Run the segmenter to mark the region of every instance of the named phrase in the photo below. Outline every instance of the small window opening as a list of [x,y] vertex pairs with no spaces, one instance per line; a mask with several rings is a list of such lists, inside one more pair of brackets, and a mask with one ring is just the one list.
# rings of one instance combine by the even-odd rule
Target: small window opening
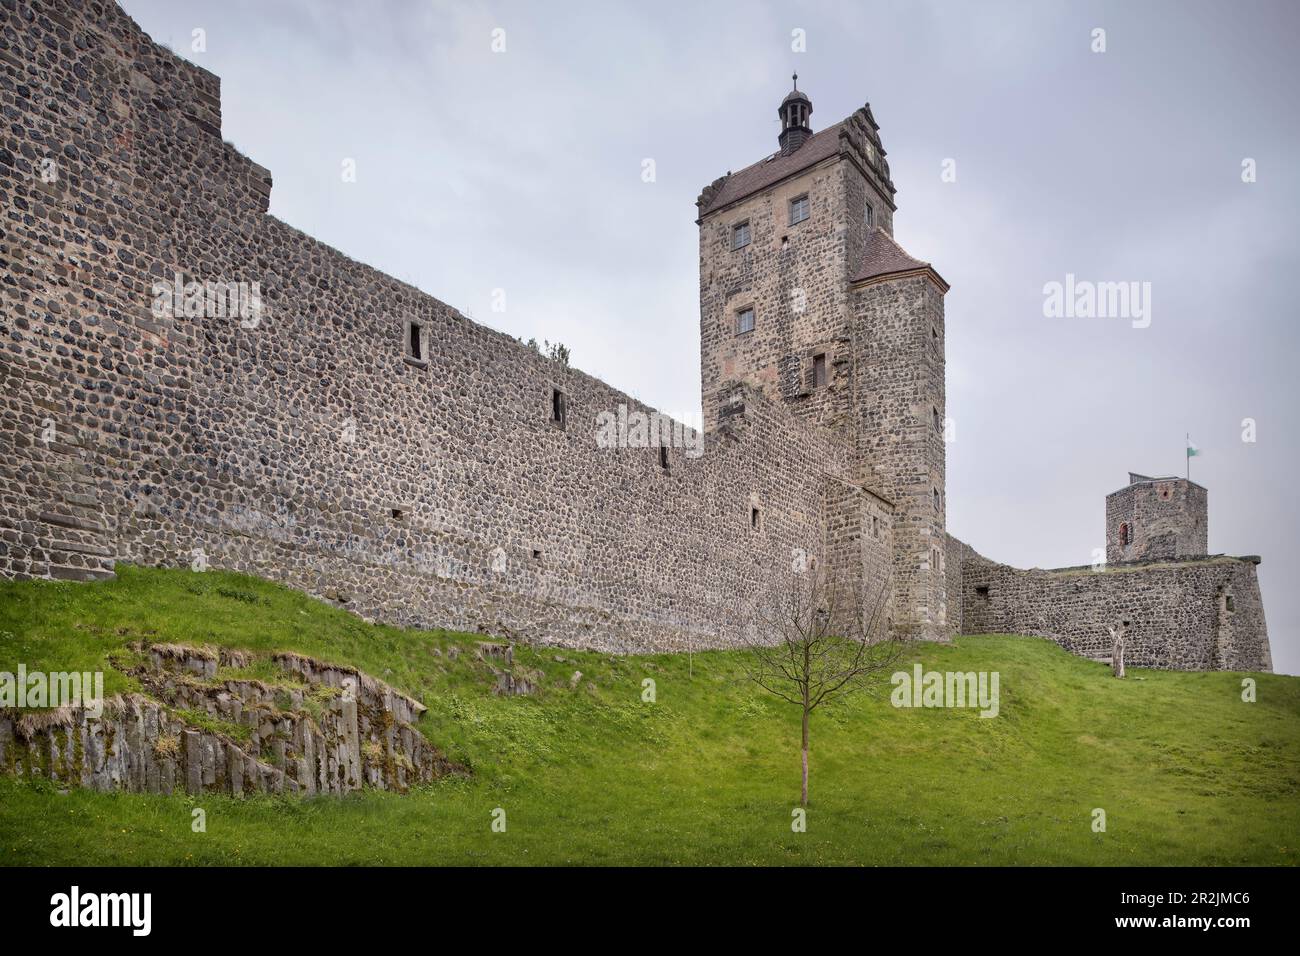
[[411,358],[417,361],[424,361],[422,342],[422,327],[419,323],[413,322],[408,322],[407,325],[408,332],[407,337],[407,355]]
[[532,558],[534,562],[540,562],[542,558],[542,551],[539,549],[532,549]]
[[865,224],[868,230],[874,228],[875,224],[874,210],[871,204],[869,202],[865,204],[865,214],[864,218]]
[[662,445],[659,449],[659,463],[661,468],[665,470],[669,469],[669,457],[668,448]]
[[751,506],[750,516],[751,526],[751,530],[756,532],[760,530],[761,519],[760,510],[757,506]]
[[932,409],[933,426],[936,432],[942,432],[942,425],[940,416],[936,407]]
[[941,508],[941,504],[940,493],[936,487],[932,492],[935,512],[938,512]]
[[1227,595],[1225,599],[1225,607],[1226,611],[1230,613],[1235,610],[1233,596]]
[[1129,545],[1130,537],[1130,531],[1128,523],[1122,523],[1119,529],[1119,539],[1121,547],[1126,547]]
[[814,386],[819,387],[827,385],[826,354],[820,354],[813,357],[813,378]]
[[566,397],[562,391],[553,388],[551,391],[551,422],[558,424],[562,429],[565,425],[567,408],[566,407]]
[[871,528],[873,537],[879,538],[879,517],[873,515]]
[[391,508],[391,517],[394,519],[399,520],[404,517],[404,513],[402,509],[398,508]]
[[975,591],[977,596],[984,599],[988,598],[990,594],[990,590],[989,586],[976,586]]
[[752,332],[755,327],[755,316],[753,308],[746,308],[737,313],[737,334],[742,334]]

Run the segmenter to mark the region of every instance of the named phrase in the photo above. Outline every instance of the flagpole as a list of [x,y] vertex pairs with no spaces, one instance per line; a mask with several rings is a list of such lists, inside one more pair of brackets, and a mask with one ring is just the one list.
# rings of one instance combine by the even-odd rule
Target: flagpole
[[1190,433],[1185,433],[1185,448],[1186,470],[1186,480],[1190,481]]

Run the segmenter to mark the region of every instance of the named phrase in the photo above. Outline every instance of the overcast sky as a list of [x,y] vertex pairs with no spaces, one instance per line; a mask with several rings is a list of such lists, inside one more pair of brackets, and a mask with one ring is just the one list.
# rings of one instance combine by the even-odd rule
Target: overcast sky
[[[931,261],[952,285],[947,301],[948,412],[957,432],[948,452],[948,529],[991,558],[1026,567],[1087,564],[1104,541],[1104,495],[1126,483],[1127,473],[1182,474],[1185,432],[1202,449],[1191,475],[1210,490],[1210,552],[1257,554],[1276,671],[1300,674],[1300,557],[1297,553],[1297,314],[1286,285],[1300,272],[1299,4],[1283,3],[840,2],[544,3],[328,2],[324,0],[124,0],[124,6],[154,38],[222,77],[224,137],[273,173],[272,214],[509,334],[566,342],[577,366],[661,409],[695,420],[699,406],[698,251],[694,201],[703,185],[776,149],[777,107],[796,68],[819,130],[871,102],[898,190],[895,236],[912,255]],[[1128,318],[1045,318],[1043,286],[1070,273],[1082,280],[1151,282],[1150,327],[1136,328]],[[505,290],[506,312],[492,312],[493,289]],[[1256,442],[1242,441],[1244,418],[1256,421]],[[343,160],[355,161],[356,182],[342,182]],[[792,51],[793,30],[804,30],[807,52]],[[1243,182],[1244,159],[1254,159],[1256,182]],[[1105,52],[1093,52],[1095,28],[1105,29]],[[642,181],[644,159],[654,159],[655,182]],[[956,182],[940,178],[947,159],[955,160]],[[205,30],[206,51],[193,50],[195,28]]]

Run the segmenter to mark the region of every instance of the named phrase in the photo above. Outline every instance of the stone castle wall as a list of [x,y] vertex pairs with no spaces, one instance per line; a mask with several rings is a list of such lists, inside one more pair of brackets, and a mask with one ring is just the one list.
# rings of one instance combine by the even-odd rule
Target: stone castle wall
[[[274,578],[398,624],[452,627],[617,650],[681,649],[724,642],[718,622],[730,602],[758,594],[796,551],[821,555],[829,490],[853,484],[846,443],[811,429],[749,386],[721,383],[715,425],[698,458],[675,446],[664,465],[656,447],[598,448],[597,415],[647,409],[621,392],[471,322],[438,300],[350,259],[266,214],[271,175],[221,141],[219,80],[154,44],[112,3],[0,5],[0,102],[10,121],[0,136],[0,242],[6,261],[0,348],[0,575],[90,578],[110,574],[113,561],[225,567]],[[185,280],[259,283],[263,311],[258,318],[155,315],[154,283],[180,273]],[[860,525],[868,497],[835,490],[832,506]],[[838,545],[833,560],[867,561],[868,549]],[[420,326],[422,359],[408,355],[410,323]],[[553,420],[553,391],[563,393],[563,424]]]
[[1111,563],[1201,556],[1208,551],[1208,494],[1206,488],[1184,479],[1175,478],[1153,479],[1131,476],[1139,479],[1106,497],[1107,562]]
[[1205,670],[1271,671],[1271,656],[1256,569],[1258,559],[1217,556],[1047,570],[1021,570],[988,560],[949,535],[949,590],[959,589],[958,625],[964,634],[1011,633],[1044,637],[1083,657],[1110,658],[1113,643],[1107,629],[1123,620],[1130,621],[1124,658],[1129,666]]

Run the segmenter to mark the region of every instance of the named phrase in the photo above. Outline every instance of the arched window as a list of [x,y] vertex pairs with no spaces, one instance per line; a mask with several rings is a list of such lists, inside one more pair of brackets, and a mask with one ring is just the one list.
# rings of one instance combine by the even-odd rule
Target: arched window
[[1129,545],[1130,537],[1130,531],[1128,523],[1121,523],[1119,530],[1119,539],[1121,547],[1126,547]]

